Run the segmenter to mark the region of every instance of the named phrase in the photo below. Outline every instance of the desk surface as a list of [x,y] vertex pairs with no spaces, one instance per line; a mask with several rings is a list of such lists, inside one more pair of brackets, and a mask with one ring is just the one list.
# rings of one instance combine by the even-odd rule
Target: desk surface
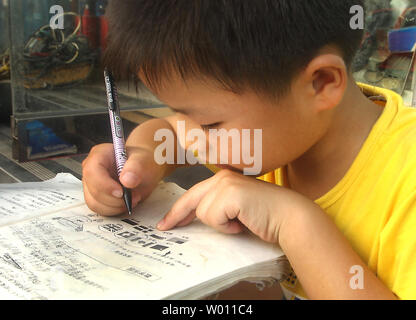
[[[34,182],[46,180],[53,178],[58,173],[63,172],[70,173],[79,179],[82,179],[82,168],[81,164],[87,155],[82,155],[62,157],[57,158],[20,163],[16,161],[12,158],[12,140],[10,134],[10,127],[0,124],[0,183],[29,182]],[[177,170],[170,176],[164,179],[167,182],[174,182],[183,188],[188,189],[195,184],[212,176],[212,172],[202,166],[188,168],[181,168]]]

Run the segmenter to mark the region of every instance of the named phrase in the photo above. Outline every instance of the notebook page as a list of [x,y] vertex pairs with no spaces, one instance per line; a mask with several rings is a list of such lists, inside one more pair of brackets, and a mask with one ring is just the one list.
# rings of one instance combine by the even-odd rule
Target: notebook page
[[284,254],[276,246],[265,243],[248,234],[237,235],[226,235],[219,233],[197,221],[188,226],[164,232],[159,231],[154,227],[184,191],[177,184],[160,184],[150,198],[136,208],[133,215],[108,218],[96,215],[84,205],[26,221],[0,229],[0,298],[49,299],[163,299],[204,282],[253,264],[275,259]]
[[80,181],[70,174],[60,173],[53,179],[43,182],[20,183],[6,184],[0,184],[0,226],[8,225],[25,219],[46,214],[53,212],[62,210],[67,208],[84,204],[84,200],[81,181]]

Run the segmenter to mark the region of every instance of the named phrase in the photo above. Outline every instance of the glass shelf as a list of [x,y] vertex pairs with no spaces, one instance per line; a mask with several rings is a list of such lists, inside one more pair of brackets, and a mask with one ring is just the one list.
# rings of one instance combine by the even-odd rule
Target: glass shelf
[[[87,153],[94,144],[112,141],[108,125],[108,113],[101,56],[106,46],[107,22],[104,15],[108,0],[14,0],[8,2],[9,20],[11,44],[11,82],[13,102],[11,118],[12,122],[13,154],[16,159],[23,161],[47,157]],[[118,83],[120,108],[123,112],[134,111],[142,115],[141,119],[148,119],[152,117],[147,110],[167,108],[155,99],[147,92],[142,90],[138,94],[124,83]],[[130,123],[126,120],[125,129],[133,128],[138,123]],[[32,154],[34,149],[45,150],[36,154]]]
[[[31,143],[34,138],[47,141],[55,137],[64,144],[68,144],[67,153],[59,151],[43,154],[48,157],[56,155],[87,153],[92,145],[111,140],[110,132],[105,132],[108,123],[105,90],[103,78],[103,67],[100,63],[102,54],[106,46],[107,23],[104,13],[108,0],[0,0],[0,27],[8,24],[10,30],[11,82],[13,103],[11,116],[14,157],[22,162],[39,157],[29,153],[34,147]],[[415,82],[416,4],[416,0],[401,1],[397,0],[367,0],[365,34],[360,50],[355,59],[353,69],[355,79],[361,82],[393,90],[402,95],[406,104],[416,106]],[[145,119],[162,114],[153,110],[166,108],[147,92],[142,92],[138,95],[124,83],[118,83],[121,109],[125,112],[132,111],[142,115],[134,119]],[[53,29],[49,26],[58,20],[54,18],[63,17],[63,29]],[[0,50],[8,41],[4,32],[0,37]],[[55,5],[63,9],[63,15],[59,16],[59,12],[51,10]],[[54,145],[45,145],[50,149],[54,149]]]

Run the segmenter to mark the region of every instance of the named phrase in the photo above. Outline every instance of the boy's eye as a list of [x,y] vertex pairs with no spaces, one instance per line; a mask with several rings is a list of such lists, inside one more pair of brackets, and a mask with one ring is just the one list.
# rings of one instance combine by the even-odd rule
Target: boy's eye
[[207,130],[212,129],[218,127],[221,123],[222,122],[218,122],[216,123],[204,125],[201,125],[201,126],[203,130]]

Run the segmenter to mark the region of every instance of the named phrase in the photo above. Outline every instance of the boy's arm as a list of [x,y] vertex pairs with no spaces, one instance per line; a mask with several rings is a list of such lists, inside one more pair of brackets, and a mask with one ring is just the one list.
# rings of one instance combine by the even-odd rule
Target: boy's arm
[[[134,129],[127,139],[126,144],[127,154],[129,155],[129,159],[137,157],[140,157],[140,152],[136,152],[140,150],[146,151],[154,155],[155,150],[161,142],[155,141],[154,137],[156,132],[163,129],[171,130],[175,135],[175,143],[176,141],[176,134],[173,126],[170,124],[174,122],[176,116],[160,119],[153,119],[145,122]],[[158,180],[162,179],[174,171],[178,166],[175,164],[165,164],[160,166],[160,176]],[[175,160],[177,151],[176,142],[173,147],[175,151]]]
[[[348,241],[324,211],[311,200],[292,190],[261,181],[227,170],[222,170],[214,176],[194,186],[184,194],[158,224],[158,229],[163,231],[188,224],[196,217],[204,223],[222,232],[230,234],[243,232],[246,228],[263,240],[272,243],[280,244],[309,298],[314,299],[396,299],[396,297],[372,272],[354,251]],[[354,275],[350,273],[352,267],[361,267],[364,284],[364,289],[355,290]]]
[[[170,130],[173,134],[174,142],[172,146],[174,150],[174,159],[177,159],[177,143],[178,139],[177,136],[178,124],[180,121],[184,123],[186,131],[183,133],[186,135],[188,131],[196,126],[192,121],[181,115],[176,114],[171,116],[160,119],[153,119],[145,122],[133,130],[126,142],[127,154],[131,153],[134,154],[134,151],[140,149],[154,153],[156,149],[162,142],[155,140],[155,135],[158,130]],[[167,176],[178,167],[189,166],[189,163],[179,164],[175,162],[174,164],[167,164],[160,166],[162,167],[163,177]]]
[[[187,119],[176,114],[165,118],[154,119],[147,121],[135,128],[129,136],[126,142],[126,148],[129,156],[129,160],[135,160],[141,156],[140,150],[146,151],[154,156],[155,150],[162,142],[155,140],[155,135],[158,130],[168,130],[172,132],[174,144],[170,146],[174,152],[175,163],[171,164],[165,164],[159,165],[160,169],[160,175],[157,180],[160,180],[172,173],[175,169],[181,167],[187,166],[191,165],[187,163],[183,164],[178,164],[176,160],[177,158],[177,125],[178,121],[184,121],[187,127],[191,127],[193,125]],[[128,166],[127,164],[123,171],[128,171]]]
[[[397,298],[367,266],[353,249],[347,240],[330,219],[321,209],[311,204],[309,208],[292,212],[291,216],[284,221],[280,229],[279,240],[281,246],[289,260],[303,288],[310,299],[377,299],[388,300]],[[358,288],[354,280],[362,275],[363,288]]]
[[[347,240],[322,209],[317,206],[310,200],[297,202],[296,210],[291,210],[290,215],[285,215],[279,230],[279,243],[289,260],[309,299],[398,299],[395,295],[384,285],[366,265],[355,252]],[[157,119],[146,122],[134,130],[127,141],[128,152],[133,152],[133,158],[136,150],[141,149],[153,153],[160,142],[155,141],[154,136],[155,132],[160,129],[172,130],[175,134],[175,160],[176,158],[176,125],[178,120],[185,120],[176,115],[165,119]],[[358,266],[362,272],[364,283],[364,289],[356,289],[351,285],[354,274],[349,272]],[[179,165],[164,165],[160,171],[160,179],[172,172]],[[202,188],[195,186],[193,193],[200,193]],[[215,191],[221,188],[217,182],[213,183]],[[197,204],[190,205],[185,201],[186,207],[191,208]],[[223,205],[219,200],[216,205]],[[279,201],[280,205],[287,201]],[[188,128],[193,124],[187,123]],[[288,201],[292,203],[291,208],[295,202]],[[230,186],[225,189],[230,190]]]

